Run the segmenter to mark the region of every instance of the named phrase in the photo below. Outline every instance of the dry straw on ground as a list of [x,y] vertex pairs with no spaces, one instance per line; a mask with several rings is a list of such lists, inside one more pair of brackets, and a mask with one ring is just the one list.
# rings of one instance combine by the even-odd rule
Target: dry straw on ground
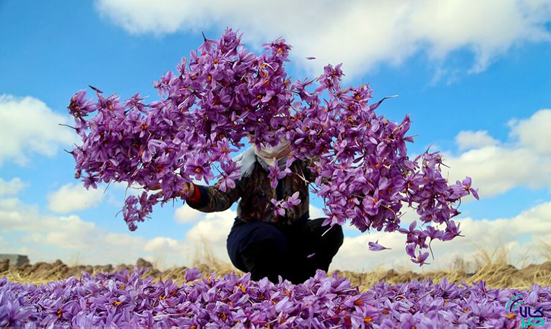
[[[543,255],[548,260],[542,264],[523,266],[519,269],[511,264],[505,248],[501,246],[491,251],[481,248],[474,260],[469,261],[457,258],[449,271],[437,271],[425,273],[417,273],[409,271],[381,270],[364,272],[338,271],[340,275],[347,277],[353,285],[360,286],[360,290],[366,290],[377,282],[384,280],[392,284],[402,283],[417,280],[426,280],[431,279],[434,283],[439,282],[445,278],[449,281],[458,283],[462,282],[471,283],[484,280],[489,288],[507,288],[530,289],[533,284],[551,286],[551,243],[541,242]],[[72,266],[68,266],[59,261],[52,263],[38,263],[18,268],[8,268],[6,263],[0,263],[0,276],[6,276],[9,281],[16,282],[38,284],[64,279],[74,275],[80,278],[82,270],[94,274],[100,272],[111,272],[115,270],[126,269],[132,270],[134,265],[119,265],[115,267],[111,265],[98,266],[78,265],[73,261]],[[244,274],[237,270],[230,264],[216,258],[207,243],[203,241],[196,251],[192,267],[198,268],[204,275],[208,276],[214,272],[218,275],[222,275],[235,272],[240,275]],[[158,280],[165,280],[170,279],[182,283],[186,267],[174,267],[163,271],[157,270],[163,259],[157,259],[153,264],[140,258],[137,262],[137,267],[150,269],[147,275],[151,276]],[[467,272],[474,264],[475,270],[471,273]],[[331,275],[336,271],[332,271],[327,275]]]

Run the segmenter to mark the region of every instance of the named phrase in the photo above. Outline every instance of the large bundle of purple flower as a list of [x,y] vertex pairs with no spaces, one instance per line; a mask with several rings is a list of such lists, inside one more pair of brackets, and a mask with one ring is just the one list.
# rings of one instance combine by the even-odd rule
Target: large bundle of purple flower
[[31,328],[93,328],[106,326],[120,328],[323,328],[516,328],[525,320],[506,307],[513,296],[526,296],[523,306],[542,309],[548,319],[551,294],[549,287],[532,286],[531,291],[525,292],[514,289],[488,289],[482,281],[473,285],[448,283],[445,279],[437,285],[430,281],[417,281],[392,286],[385,282],[379,283],[363,294],[345,278],[334,275],[327,278],[322,270],[301,285],[292,285],[288,280],[274,284],[267,280],[251,281],[248,274],[242,277],[233,274],[220,277],[199,278],[198,271],[194,269],[185,274],[186,283],[180,285],[170,280],[154,283],[151,278],[143,279],[143,270],[130,273],[126,270],[112,274],[85,275],[80,279],[73,277],[63,281],[49,283],[40,287],[9,282],[5,277],[0,280],[0,327]]
[[[221,179],[220,190],[232,189],[239,176],[239,168],[229,155],[243,146],[242,139],[250,133],[254,133],[251,143],[275,146],[283,134],[292,144],[292,153],[283,172],[275,165],[269,175],[273,186],[277,186],[277,180],[292,173],[288,168],[297,159],[309,159],[311,170],[317,177],[313,191],[325,201],[326,225],[343,224],[348,220],[363,232],[371,228],[390,232],[398,230],[407,235],[406,250],[414,262],[423,264],[429,253],[421,250],[427,248],[427,239],[451,240],[460,233],[452,218],[459,213],[455,206],[461,198],[471,193],[478,198],[469,178],[450,186],[440,173],[442,159],[438,152],[423,154],[413,160],[407,156],[406,142],[414,141],[407,134],[410,124],[407,115],[401,123],[392,122],[374,112],[380,103],[370,104],[372,90],[366,85],[344,88],[340,85],[343,74],[339,66],[326,66],[323,74],[314,80],[291,82],[284,69],[290,47],[282,38],[264,45],[266,51],[259,56],[246,50],[235,32],[227,29],[219,41],[207,40],[178,65],[176,73],[168,72],[155,85],[162,99],[145,105],[138,93],[122,103],[116,95],[106,97],[96,87],[97,101],[87,100],[85,91],[80,91],[72,97],[69,108],[76,121],[76,130],[84,142],[71,151],[76,161],[76,178],[82,178],[86,187],[97,187],[96,182],[123,182],[144,187],[141,197],[128,196],[123,211],[124,217],[131,231],[151,212],[153,205],[179,197],[182,184],[194,180]],[[407,230],[399,227],[402,204],[415,208],[424,224],[443,224],[441,228],[431,225],[415,230],[415,223]],[[298,200],[273,201],[279,214]],[[159,185],[163,193],[154,192]],[[375,243],[373,249],[383,248]]]

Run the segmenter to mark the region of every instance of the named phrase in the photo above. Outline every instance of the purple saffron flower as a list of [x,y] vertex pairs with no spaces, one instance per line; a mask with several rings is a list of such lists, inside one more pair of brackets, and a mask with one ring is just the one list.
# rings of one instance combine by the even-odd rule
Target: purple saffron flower
[[476,189],[472,189],[471,182],[472,184],[472,181],[470,177],[467,177],[462,183],[464,187],[465,190],[470,193],[478,200],[479,200],[479,197],[478,192]]
[[237,166],[236,162],[231,161],[227,163],[221,163],[221,166],[224,172],[224,175],[221,181],[216,185],[221,191],[225,192],[235,188],[236,184],[234,182],[240,178],[240,172]]
[[376,190],[373,196],[367,196],[363,199],[362,203],[365,213],[369,214],[369,215],[373,216],[377,215],[377,214],[382,203],[382,200],[378,199],[378,190]]
[[412,262],[417,263],[420,265],[421,265],[425,264],[425,260],[428,258],[429,254],[430,253],[426,252],[424,253],[420,253],[416,258],[412,260]]
[[299,192],[297,191],[291,196],[287,198],[287,200],[282,202],[282,207],[288,209],[301,203],[301,201],[299,198]]
[[392,248],[387,248],[379,244],[378,243],[378,239],[375,243],[371,242],[368,243],[369,247],[370,250],[375,251],[379,251],[387,249],[391,249]]
[[194,268],[190,268],[192,269],[186,269],[186,271],[184,277],[187,282],[196,280],[201,277],[201,275],[198,269]]
[[195,179],[198,180],[204,179],[204,180],[208,185],[208,180],[214,177],[210,169],[210,162],[208,156],[202,153],[192,156],[186,167],[186,173],[189,173],[190,175],[194,175]]

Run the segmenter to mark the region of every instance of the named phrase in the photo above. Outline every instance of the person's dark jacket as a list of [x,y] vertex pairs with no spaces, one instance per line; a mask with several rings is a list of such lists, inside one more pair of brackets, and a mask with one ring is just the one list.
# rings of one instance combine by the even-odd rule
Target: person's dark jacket
[[[292,223],[309,217],[309,196],[308,185],[303,178],[312,183],[315,178],[312,172],[307,168],[307,161],[295,160],[290,168],[293,173],[279,180],[276,190],[271,187],[267,172],[257,160],[250,176],[236,180],[236,187],[224,193],[218,189],[220,180],[213,186],[206,186],[196,185],[195,195],[193,199],[187,200],[189,206],[203,212],[211,212],[224,211],[240,198],[237,210],[237,216],[247,222],[259,221],[279,225],[288,225]],[[272,199],[281,200],[290,196],[298,190],[301,203],[286,210],[285,217],[277,216],[274,211],[274,206],[270,200]]]

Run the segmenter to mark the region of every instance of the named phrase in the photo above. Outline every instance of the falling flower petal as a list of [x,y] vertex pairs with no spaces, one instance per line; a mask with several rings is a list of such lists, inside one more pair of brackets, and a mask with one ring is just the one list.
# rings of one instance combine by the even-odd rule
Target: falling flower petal
[[369,247],[369,250],[375,251],[379,251],[387,249],[391,249],[392,248],[388,248],[381,246],[383,245],[378,244],[378,239],[375,243],[371,242],[368,243]]

